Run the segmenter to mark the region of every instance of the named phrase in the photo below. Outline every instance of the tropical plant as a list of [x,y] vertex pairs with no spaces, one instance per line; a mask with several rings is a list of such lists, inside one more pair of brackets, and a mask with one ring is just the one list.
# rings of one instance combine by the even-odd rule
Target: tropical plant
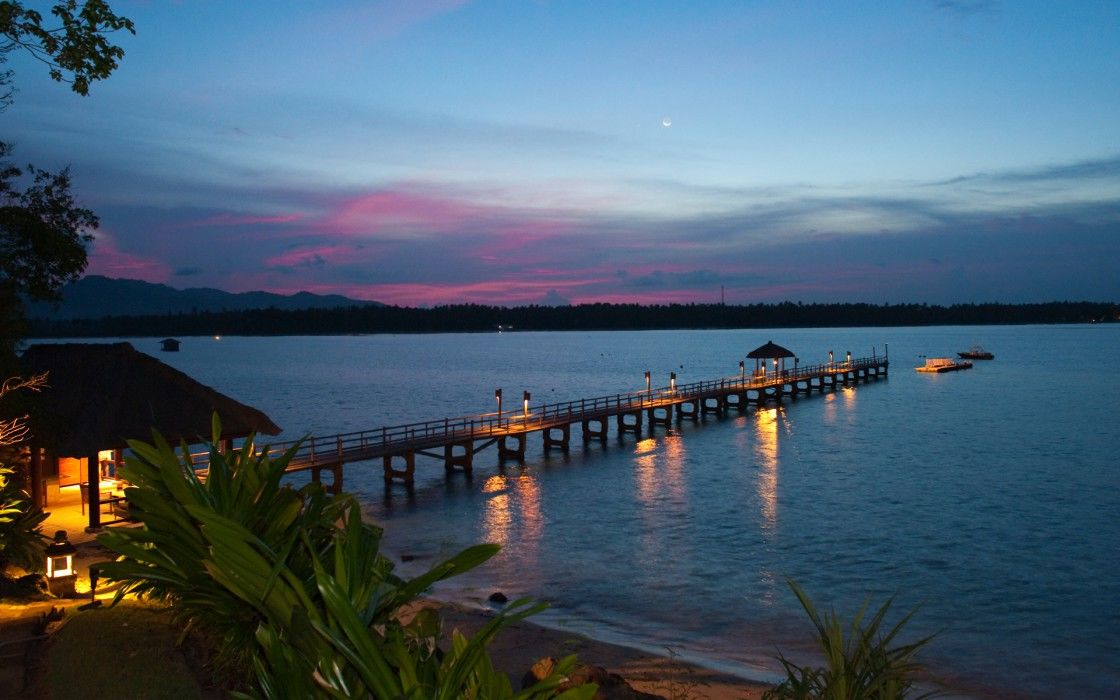
[[14,565],[29,571],[42,571],[45,559],[45,538],[40,528],[47,515],[39,508],[34,506],[16,478],[14,470],[7,466],[0,465],[0,577],[4,576],[9,566]]
[[[39,571],[43,569],[46,540],[41,531],[41,525],[48,515],[33,503],[21,484],[14,466],[23,459],[18,446],[27,437],[28,429],[25,415],[0,420],[0,578],[4,577],[9,566],[14,565],[30,571]],[[38,391],[46,384],[46,373],[27,378],[11,377],[0,384],[0,399],[20,389]]]
[[865,621],[868,606],[865,602],[845,630],[845,625],[835,610],[821,616],[804,590],[793,581],[786,579],[815,627],[817,645],[824,655],[824,667],[799,666],[780,653],[778,659],[787,674],[786,680],[764,694],[765,700],[900,700],[904,698],[932,698],[942,694],[934,689],[911,697],[916,680],[922,669],[914,660],[915,654],[932,639],[932,635],[911,643],[890,646],[918,609],[912,610],[884,634],[881,629],[894,597],[887,600],[869,620]]
[[[394,576],[392,563],[379,551],[382,529],[362,521],[359,503],[350,495],[329,495],[315,482],[297,489],[282,481],[295,447],[276,459],[256,450],[251,435],[241,449],[224,454],[216,447],[221,426],[215,416],[208,475],[197,476],[185,445],[180,458],[157,432],[152,445],[135,441],[120,475],[132,484],[126,491],[130,514],[144,527],[114,529],[98,539],[121,557],[100,567],[101,576],[123,583],[117,597],[131,592],[166,601],[179,622],[207,633],[217,646],[217,662],[249,681],[246,697],[376,697],[380,698],[543,697],[553,692],[576,659],[567,659],[559,672],[517,696],[506,677],[491,666],[485,647],[502,626],[543,608],[524,600],[515,602],[469,640],[455,633],[449,652],[440,649],[441,621],[435,610],[423,610],[406,623],[401,620],[401,609],[438,581],[468,570],[494,556],[497,545],[479,545],[465,550],[410,581]],[[565,692],[564,698],[590,697],[594,686]]]

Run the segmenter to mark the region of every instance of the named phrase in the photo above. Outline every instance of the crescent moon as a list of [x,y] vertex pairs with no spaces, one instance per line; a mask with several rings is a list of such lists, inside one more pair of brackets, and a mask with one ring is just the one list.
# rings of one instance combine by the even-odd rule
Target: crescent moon
[[661,125],[666,128],[671,127],[672,123],[672,119],[668,117],[664,117],[661,122]]

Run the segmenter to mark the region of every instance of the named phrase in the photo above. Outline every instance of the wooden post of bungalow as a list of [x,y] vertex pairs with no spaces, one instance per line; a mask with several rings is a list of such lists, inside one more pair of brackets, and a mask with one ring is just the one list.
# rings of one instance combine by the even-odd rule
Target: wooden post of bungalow
[[30,449],[30,486],[32,503],[39,508],[45,507],[46,501],[44,485],[42,449],[36,445],[32,445]]
[[100,517],[101,513],[100,492],[100,472],[98,451],[94,451],[86,456],[87,464],[86,476],[88,499],[88,531],[95,531],[101,528]]

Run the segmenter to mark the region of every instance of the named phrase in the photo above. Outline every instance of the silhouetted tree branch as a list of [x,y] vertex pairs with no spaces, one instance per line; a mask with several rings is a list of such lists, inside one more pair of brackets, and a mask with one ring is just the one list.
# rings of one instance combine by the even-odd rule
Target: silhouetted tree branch
[[[0,419],[0,446],[18,445],[27,437],[28,427],[26,423],[27,415]],[[48,373],[44,372],[28,378],[16,377],[7,378],[0,386],[0,401],[6,395],[15,391],[23,389],[37,392],[47,386]]]
[[[25,8],[21,2],[0,1],[0,63],[12,52],[23,51],[48,67],[49,75],[56,81],[69,83],[73,91],[81,95],[87,95],[91,81],[106,79],[118,66],[118,61],[124,57],[123,49],[110,43],[108,35],[122,30],[135,34],[133,22],[127,18],[116,15],[104,0],[88,0],[80,4],[75,0],[69,0],[53,5],[50,11],[58,26],[44,26],[43,16],[37,11]],[[12,71],[0,73],[0,84],[6,88],[0,95],[0,110],[11,103],[14,91],[11,86]]]

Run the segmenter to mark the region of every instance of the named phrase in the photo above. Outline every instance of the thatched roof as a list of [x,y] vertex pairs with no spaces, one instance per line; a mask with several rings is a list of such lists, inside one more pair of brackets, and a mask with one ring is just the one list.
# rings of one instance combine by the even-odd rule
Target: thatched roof
[[778,358],[795,357],[794,353],[784,347],[777,345],[772,341],[768,341],[767,343],[752,351],[746,356],[750,359],[763,359]]
[[196,443],[210,438],[212,413],[217,412],[222,422],[223,438],[238,438],[254,432],[276,435],[281,431],[264,413],[222,394],[148,355],[137,351],[128,343],[109,344],[47,344],[30,346],[21,358],[26,375],[49,371],[48,387],[28,402],[32,440],[62,456],[83,456],[99,450],[125,447],[127,438],[150,441],[153,426],[173,444],[181,440]]

